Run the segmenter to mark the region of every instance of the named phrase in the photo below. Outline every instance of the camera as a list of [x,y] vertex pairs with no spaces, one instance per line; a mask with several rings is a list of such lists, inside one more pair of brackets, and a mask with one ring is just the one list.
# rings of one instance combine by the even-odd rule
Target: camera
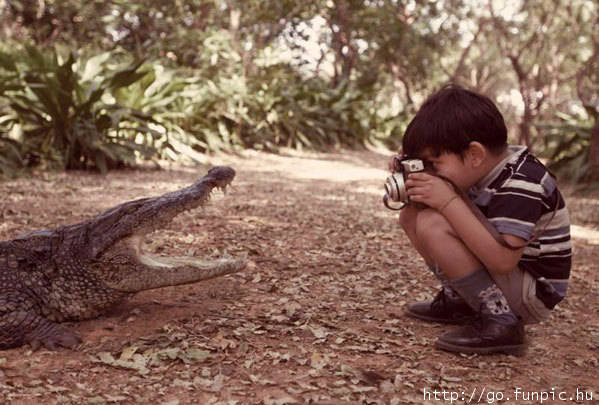
[[[382,200],[386,208],[393,210],[399,210],[405,207],[405,205],[409,203],[409,199],[405,183],[410,173],[425,171],[425,162],[420,159],[403,156],[402,157],[396,156],[393,159],[393,172],[386,180],[384,185],[385,189],[385,194]],[[402,204],[396,207],[390,205],[389,200],[396,203],[400,203]]]

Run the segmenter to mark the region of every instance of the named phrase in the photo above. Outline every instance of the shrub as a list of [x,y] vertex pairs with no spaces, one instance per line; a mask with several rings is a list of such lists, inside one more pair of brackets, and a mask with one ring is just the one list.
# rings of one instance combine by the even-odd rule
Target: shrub
[[[155,121],[149,116],[117,103],[111,94],[144,78],[148,72],[142,68],[142,61],[122,64],[115,64],[116,54],[104,53],[83,61],[75,52],[71,52],[63,59],[56,50],[42,52],[33,46],[25,46],[25,52],[1,53],[3,73],[2,77],[3,97],[7,102],[1,118],[24,150],[38,153],[47,164],[57,163],[66,169],[81,169],[93,166],[103,172],[111,168],[134,163],[137,155],[150,159],[158,155],[153,139],[162,135],[148,126]],[[140,140],[138,135],[144,135],[146,139]]]

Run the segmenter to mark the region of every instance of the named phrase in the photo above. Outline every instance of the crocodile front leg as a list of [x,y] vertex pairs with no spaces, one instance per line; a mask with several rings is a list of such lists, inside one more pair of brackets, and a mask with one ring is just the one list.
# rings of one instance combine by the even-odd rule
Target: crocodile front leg
[[38,313],[34,302],[16,291],[0,291],[0,349],[6,349],[16,347],[29,343],[34,350],[41,346],[54,350],[60,347],[73,348],[81,342],[80,337],[74,332],[65,327],[46,318]]

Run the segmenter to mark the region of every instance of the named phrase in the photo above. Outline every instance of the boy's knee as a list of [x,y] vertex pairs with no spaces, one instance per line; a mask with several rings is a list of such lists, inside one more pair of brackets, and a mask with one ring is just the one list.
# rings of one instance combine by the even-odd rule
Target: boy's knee
[[425,209],[420,211],[416,221],[416,234],[419,240],[428,240],[435,239],[442,235],[446,235],[452,232],[452,228],[448,221],[437,211],[433,209]]
[[400,213],[399,218],[399,223],[402,229],[409,235],[415,236],[418,220],[420,216],[422,210],[408,204]]
[[416,218],[411,211],[406,208],[400,212],[399,217],[399,223],[402,229],[407,232],[411,230],[415,227]]

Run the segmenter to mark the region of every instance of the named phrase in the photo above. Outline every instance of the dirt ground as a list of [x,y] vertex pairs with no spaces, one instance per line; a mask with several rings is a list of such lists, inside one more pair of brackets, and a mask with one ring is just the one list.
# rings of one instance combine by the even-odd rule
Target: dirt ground
[[[142,292],[114,312],[98,318],[71,325],[84,339],[76,350],[32,351],[28,346],[0,352],[0,402],[15,404],[148,404],[290,404],[583,403],[599,402],[599,277],[597,262],[599,247],[599,194],[567,195],[573,223],[574,264],[568,297],[543,324],[526,327],[530,347],[525,357],[458,355],[435,350],[434,341],[450,327],[419,322],[406,317],[403,312],[407,302],[433,297],[438,285],[398,228],[396,216],[380,204],[387,156],[374,152],[274,155],[250,151],[243,156],[214,157],[211,163],[232,165],[239,174],[227,195],[215,194],[208,207],[179,215],[167,229],[148,236],[144,248],[153,252],[203,257],[222,254],[247,255],[250,264],[244,272],[192,285]],[[163,170],[116,171],[104,176],[87,173],[45,173],[0,183],[0,239],[10,239],[33,229],[50,228],[80,221],[127,200],[156,195],[186,186],[205,173],[207,167],[169,167]]]

